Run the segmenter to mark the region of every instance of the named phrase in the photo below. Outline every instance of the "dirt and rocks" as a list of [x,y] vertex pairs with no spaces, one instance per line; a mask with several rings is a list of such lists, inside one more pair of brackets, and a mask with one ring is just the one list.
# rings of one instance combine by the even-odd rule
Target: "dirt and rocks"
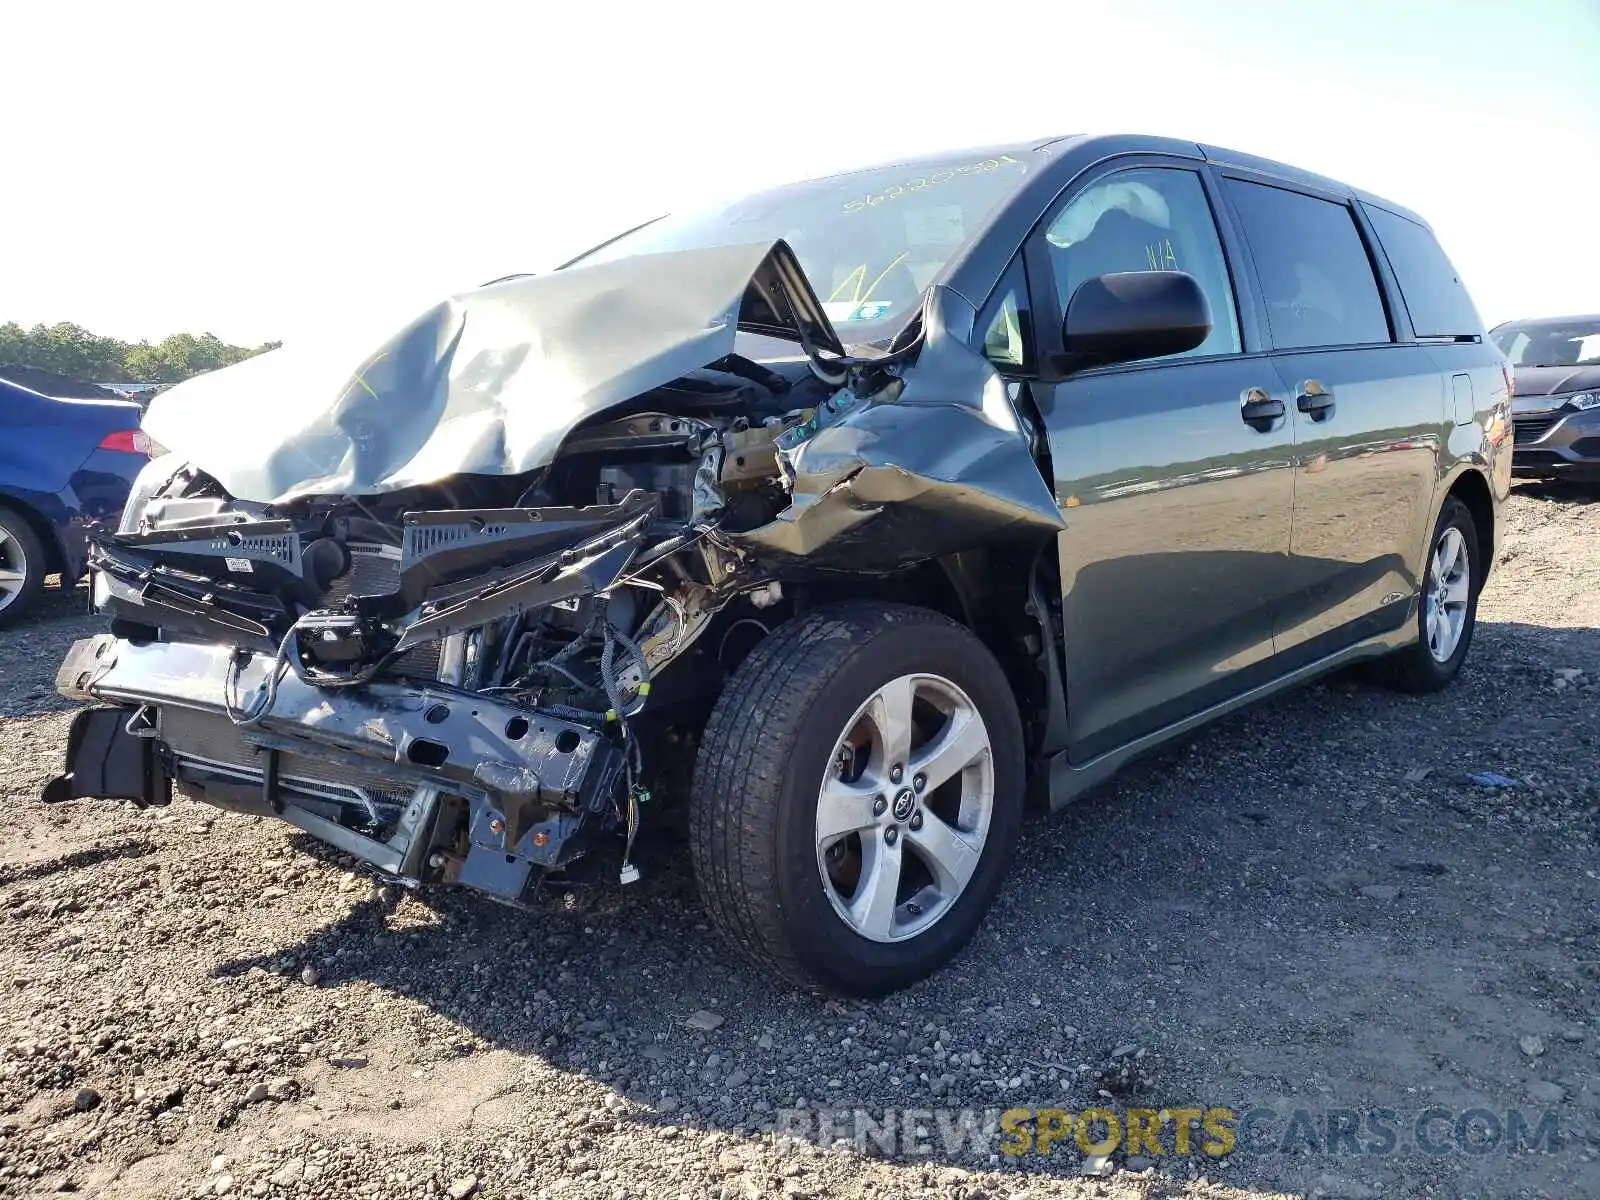
[[[59,763],[69,711],[51,685],[66,644],[99,626],[70,591],[0,642],[0,1195],[67,1193],[99,1197],[949,1197],[1576,1196],[1600,1194],[1600,496],[1523,487],[1509,503],[1505,541],[1464,678],[1443,696],[1411,699],[1342,676],[1240,715],[1143,764],[1064,814],[1030,821],[1012,880],[971,948],[936,979],[877,1004],[836,1004],[795,995],[734,965],[703,923],[679,842],[659,845],[641,885],[568,893],[529,914],[459,895],[412,895],[381,885],[289,828],[180,800],[164,811],[85,802],[47,809],[35,797]],[[1236,1150],[1210,1158],[1201,1131],[1180,1155],[1171,1122],[1151,1145],[1086,1154],[1069,1131],[1044,1154],[1007,1155],[986,1120],[1013,1109],[1233,1109]]]

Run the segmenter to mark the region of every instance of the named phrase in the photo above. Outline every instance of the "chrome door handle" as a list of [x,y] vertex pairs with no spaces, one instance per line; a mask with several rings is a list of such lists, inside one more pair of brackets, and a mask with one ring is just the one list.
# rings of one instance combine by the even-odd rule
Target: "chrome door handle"
[[1287,408],[1281,400],[1271,397],[1264,389],[1252,388],[1245,392],[1241,400],[1241,418],[1259,432],[1269,432],[1273,422],[1285,416]]
[[1297,397],[1297,406],[1300,412],[1310,415],[1313,420],[1320,421],[1332,415],[1334,404],[1334,397],[1323,385],[1313,380],[1308,380],[1303,384]]

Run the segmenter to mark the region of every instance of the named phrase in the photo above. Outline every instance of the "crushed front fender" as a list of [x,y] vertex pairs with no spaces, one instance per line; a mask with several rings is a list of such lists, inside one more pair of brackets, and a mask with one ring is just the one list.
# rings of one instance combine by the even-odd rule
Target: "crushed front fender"
[[792,483],[791,503],[773,521],[727,537],[777,565],[798,560],[822,569],[882,571],[1010,538],[1040,538],[1064,529],[1060,508],[1033,454],[1031,439],[1003,378],[992,365],[938,327],[932,327],[914,364],[866,397],[842,391],[811,425],[789,430],[777,441],[780,460]]

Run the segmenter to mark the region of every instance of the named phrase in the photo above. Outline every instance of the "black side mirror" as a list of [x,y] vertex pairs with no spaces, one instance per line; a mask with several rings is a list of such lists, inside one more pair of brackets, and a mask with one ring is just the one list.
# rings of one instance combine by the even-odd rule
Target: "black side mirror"
[[1079,365],[1113,363],[1165,356],[1190,350],[1202,344],[1211,332],[1212,319],[1207,300],[1198,282],[1188,273],[1172,271],[1147,271],[1106,274],[1087,280],[1076,289],[1068,304],[1063,323],[1063,346],[1070,359]]

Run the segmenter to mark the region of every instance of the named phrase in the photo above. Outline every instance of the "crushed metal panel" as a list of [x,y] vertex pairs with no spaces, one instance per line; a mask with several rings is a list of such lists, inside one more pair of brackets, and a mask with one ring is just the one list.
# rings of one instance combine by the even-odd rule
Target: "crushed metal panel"
[[318,494],[369,495],[430,483],[458,474],[515,475],[549,464],[566,435],[585,419],[733,354],[738,329],[798,340],[809,351],[843,352],[841,344],[789,247],[783,241],[637,256],[508,280],[451,298],[428,311],[374,352],[363,346],[286,347],[190,380],[155,398],[143,426],[161,445],[210,474],[235,498],[269,503]]
[[982,356],[934,330],[914,365],[875,394],[859,399],[845,392],[835,399],[838,416],[779,448],[792,478],[792,503],[771,522],[725,538],[777,562],[799,559],[828,569],[887,570],[1004,537],[1049,534],[1065,528],[1059,507],[1031,452],[1030,439],[1006,393],[1004,380]]

